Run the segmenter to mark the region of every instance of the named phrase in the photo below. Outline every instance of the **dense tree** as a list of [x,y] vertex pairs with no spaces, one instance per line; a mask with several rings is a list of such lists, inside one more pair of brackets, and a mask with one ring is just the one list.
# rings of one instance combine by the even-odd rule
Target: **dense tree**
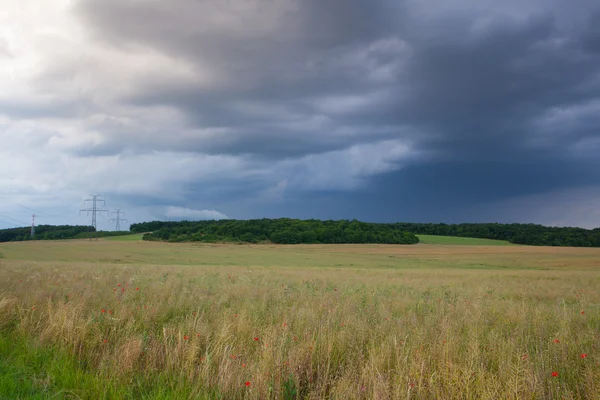
[[560,227],[548,227],[540,225],[527,224],[472,223],[466,224],[400,223],[378,224],[343,220],[339,221],[301,220],[283,218],[279,219],[200,221],[163,222],[157,221],[131,225],[131,230],[135,232],[153,232],[145,235],[145,240],[191,241],[213,242],[218,241],[237,241],[253,243],[268,241],[287,244],[304,243],[374,243],[407,244],[419,242],[413,234],[443,235],[505,240],[518,244],[558,246],[600,247],[600,228],[589,230],[580,228]]
[[414,234],[399,229],[392,224],[381,224],[365,223],[357,221],[334,221],[285,219],[233,220],[207,221],[155,222],[136,224],[131,225],[131,230],[135,232],[152,232],[144,235],[144,240],[193,241],[213,242],[218,241],[236,241],[254,243],[269,241],[280,244],[318,243],[372,243],[411,244],[418,243],[418,239]]
[[23,227],[6,229],[0,230],[0,242],[39,240],[56,240],[111,236],[131,234],[127,231],[115,232],[103,231],[97,232],[93,226],[76,226],[64,225],[60,226],[46,225],[39,225],[35,227],[35,234],[32,239],[30,235],[30,227]]

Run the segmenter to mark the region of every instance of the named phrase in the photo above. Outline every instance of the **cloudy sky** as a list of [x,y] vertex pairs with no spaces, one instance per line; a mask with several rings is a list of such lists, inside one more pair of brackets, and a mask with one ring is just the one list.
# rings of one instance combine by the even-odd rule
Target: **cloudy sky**
[[[124,209],[129,220],[287,217],[381,221],[465,222],[470,221],[527,222],[588,227],[600,227],[600,4],[594,0],[520,0],[140,0],[1,0],[0,15],[0,229],[28,223],[35,210],[38,223],[87,223],[90,218],[78,215],[88,194],[101,193],[109,211]],[[99,229],[110,229],[108,216],[101,216]]]

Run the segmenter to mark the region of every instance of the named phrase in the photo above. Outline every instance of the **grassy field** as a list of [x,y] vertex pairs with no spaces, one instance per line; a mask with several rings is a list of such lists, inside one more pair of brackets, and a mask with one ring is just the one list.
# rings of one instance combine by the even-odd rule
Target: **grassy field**
[[105,239],[103,240],[116,241],[141,241],[144,234],[142,233],[138,233],[136,234],[127,235],[119,236],[110,236],[102,239]]
[[417,235],[419,239],[422,244],[456,245],[468,245],[503,246],[512,246],[515,245],[507,241],[501,240],[497,240],[474,238],[458,237],[448,236],[426,235]]
[[357,245],[268,246],[173,244],[133,241],[87,241],[0,243],[0,398],[38,398],[307,399],[496,399],[503,398],[600,399],[600,249],[551,248],[518,246],[423,244],[412,246]]

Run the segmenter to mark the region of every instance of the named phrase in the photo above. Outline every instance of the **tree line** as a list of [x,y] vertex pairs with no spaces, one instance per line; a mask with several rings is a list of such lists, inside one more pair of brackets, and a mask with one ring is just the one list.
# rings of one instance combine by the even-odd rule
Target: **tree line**
[[568,227],[550,227],[534,224],[469,223],[457,224],[433,223],[367,223],[354,220],[328,221],[288,219],[278,219],[200,221],[185,221],[173,222],[157,221],[134,224],[130,228],[132,232],[152,232],[144,235],[144,240],[156,240],[176,242],[187,241],[215,242],[220,241],[237,241],[255,243],[267,241],[284,244],[307,243],[374,243],[407,244],[419,243],[415,234],[439,235],[504,240],[517,244],[551,246],[600,247],[600,228],[588,229]]
[[399,229],[407,230],[417,234],[423,234],[478,238],[504,240],[517,244],[544,246],[600,247],[600,228],[590,230],[581,228],[567,227],[551,227],[535,224],[528,224],[472,223],[454,224],[432,223],[396,223]]
[[33,239],[30,234],[31,227],[21,227],[5,229],[0,230],[0,242],[39,240],[52,240],[75,239],[112,236],[130,234],[130,232],[124,231],[120,232],[96,231],[93,226],[69,225],[39,225],[35,227],[35,234]]
[[154,240],[176,242],[192,241],[205,242],[214,242],[231,241],[252,243],[269,242],[280,244],[296,244],[305,243],[310,244],[363,243],[414,244],[419,242],[418,238],[412,233],[398,229],[392,224],[378,224],[343,220],[339,221],[303,220],[283,218],[281,219],[230,220],[163,222],[156,221],[131,225],[130,230],[134,232],[151,232],[144,235],[144,240]]
[[[186,241],[219,242],[229,241],[253,243],[268,242],[283,244],[312,243],[367,243],[410,244],[419,243],[416,234],[440,235],[505,240],[517,244],[555,246],[600,247],[600,228],[592,229],[565,227],[550,227],[533,224],[472,223],[456,224],[432,223],[366,223],[355,220],[325,221],[282,218],[276,219],[202,221],[156,221],[132,224],[130,230],[134,233],[152,232],[144,235],[144,239],[177,242]],[[31,240],[53,240],[124,235],[131,232],[118,232],[96,231],[92,226],[50,225],[38,225],[34,237],[30,238],[30,227],[13,228],[0,230],[0,242]]]

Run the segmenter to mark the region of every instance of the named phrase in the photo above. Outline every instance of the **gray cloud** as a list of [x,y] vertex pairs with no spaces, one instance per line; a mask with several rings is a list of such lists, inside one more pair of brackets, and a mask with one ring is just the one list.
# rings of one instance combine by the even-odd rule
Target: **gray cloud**
[[[481,205],[493,202],[503,219],[526,219],[527,212],[509,212],[515,204],[527,210],[529,198],[555,205],[563,202],[551,201],[561,189],[596,195],[597,191],[578,189],[600,186],[600,174],[595,154],[600,147],[600,35],[600,8],[592,1],[583,1],[575,8],[558,1],[469,1],[420,3],[407,1],[311,0],[190,1],[79,0],[68,16],[83,40],[72,44],[73,36],[43,38],[62,45],[46,46],[43,61],[27,82],[13,90],[20,100],[0,96],[0,110],[11,133],[31,129],[31,124],[46,125],[37,142],[64,166],[84,166],[92,159],[103,168],[82,167],[77,173],[57,173],[61,185],[76,190],[88,179],[101,179],[108,193],[130,204],[158,207],[153,215],[164,215],[166,207],[222,213],[234,217],[270,215],[357,217],[374,220],[494,219],[494,211]],[[125,170],[122,186],[110,181],[107,175]],[[148,202],[136,198],[133,190],[142,190]],[[398,211],[397,198],[404,198],[403,212]],[[466,210],[480,210],[477,216]]]

